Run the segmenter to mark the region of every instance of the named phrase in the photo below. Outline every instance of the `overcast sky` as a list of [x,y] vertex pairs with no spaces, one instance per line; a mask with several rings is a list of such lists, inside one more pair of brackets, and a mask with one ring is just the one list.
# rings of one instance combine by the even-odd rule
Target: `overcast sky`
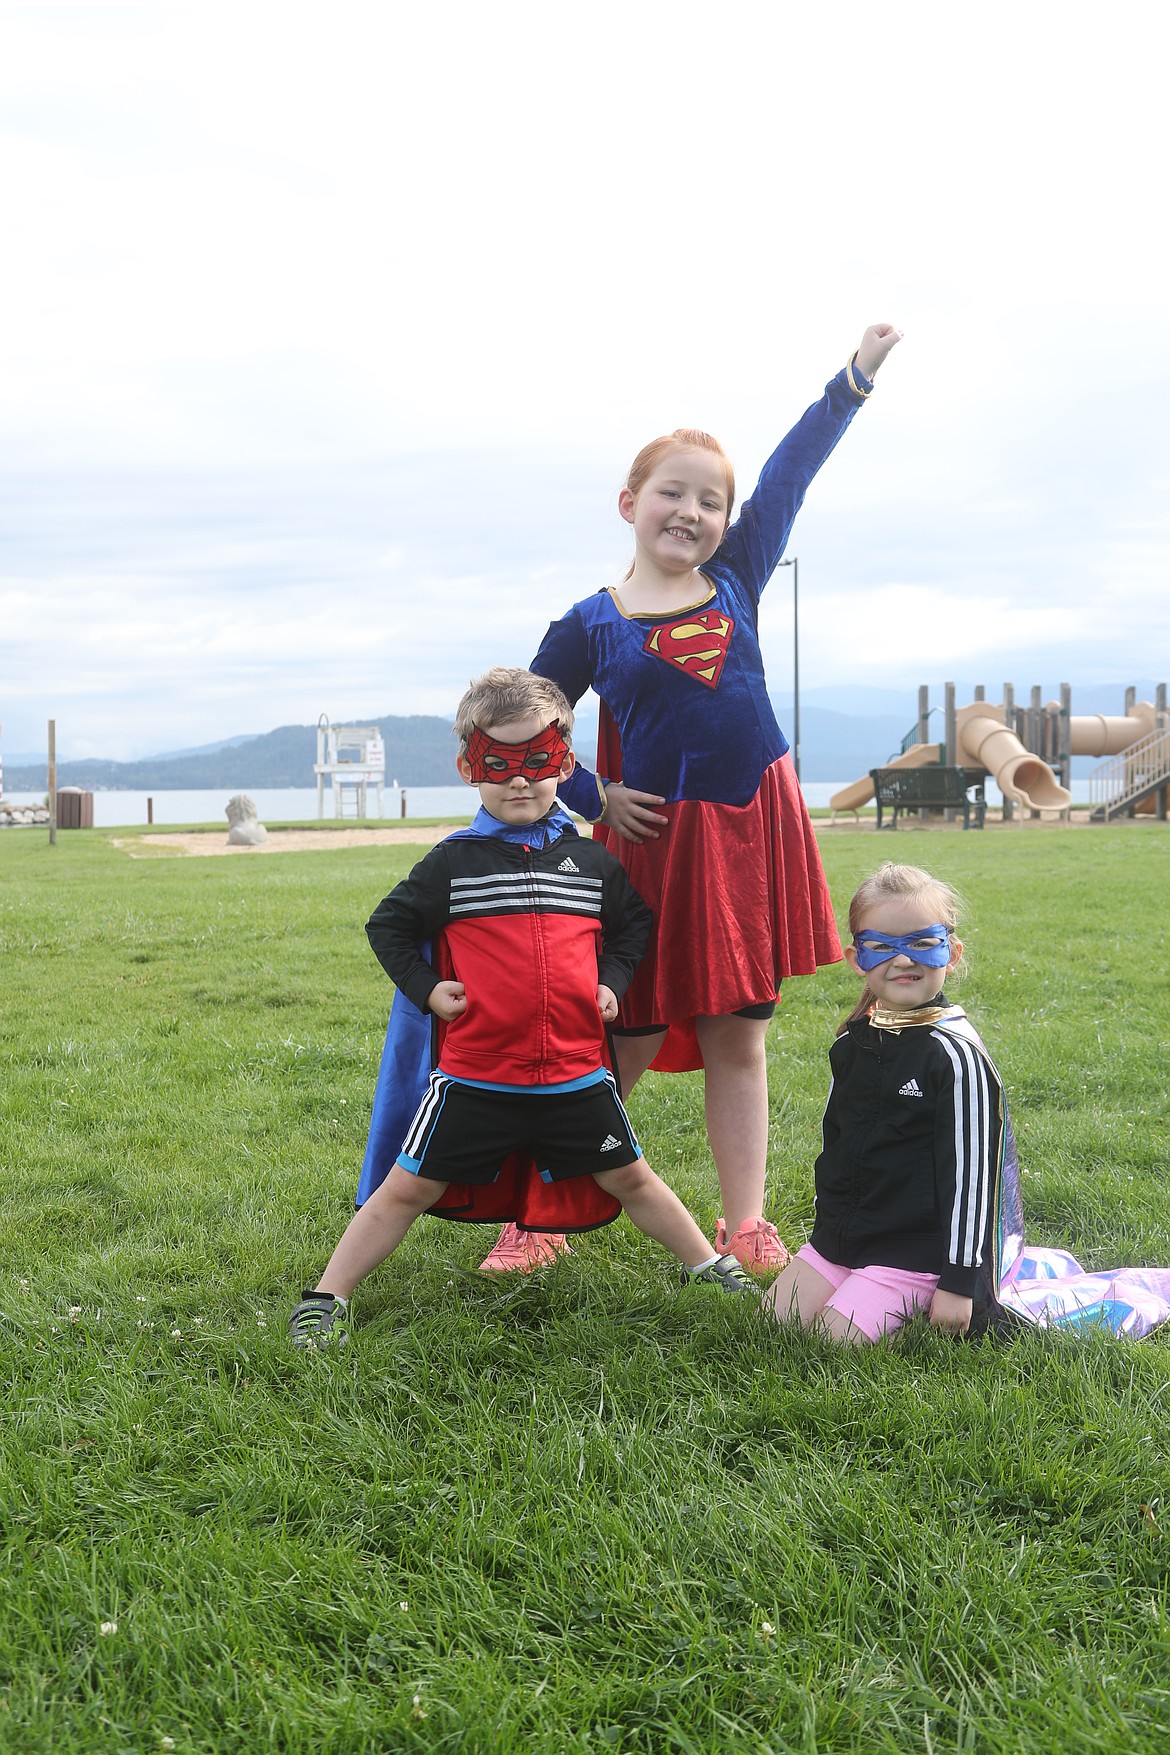
[[[399,3],[58,5],[0,7],[3,574],[0,581],[0,751],[36,751],[54,717],[60,755],[130,757],[288,724],[451,709],[469,676],[495,661],[526,663],[551,617],[625,570],[630,540],[614,502],[632,454],[657,432],[692,423],[720,435],[747,490],[769,450],[851,352],[868,321],[893,320],[906,331],[872,398],[812,489],[789,548],[800,560],[802,684],[904,690],[909,724],[918,683],[956,677],[1056,686],[1125,682],[1170,673],[1165,61],[1157,9],[1145,4],[844,5],[601,3]],[[791,690],[791,576],[777,574],[762,618],[774,692]]]

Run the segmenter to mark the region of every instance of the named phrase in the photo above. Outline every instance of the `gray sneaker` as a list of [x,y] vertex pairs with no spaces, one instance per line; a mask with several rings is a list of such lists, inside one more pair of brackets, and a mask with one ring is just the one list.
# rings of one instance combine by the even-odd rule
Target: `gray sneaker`
[[293,1346],[300,1348],[313,1347],[322,1351],[332,1345],[344,1347],[349,1335],[349,1303],[330,1294],[319,1292],[305,1292],[301,1303],[296,1306],[291,1314],[288,1325],[289,1338]]
[[722,1291],[733,1294],[756,1293],[760,1291],[759,1283],[745,1271],[734,1255],[722,1254],[712,1263],[702,1269],[694,1270],[683,1268],[680,1283],[684,1286],[700,1283],[716,1285]]

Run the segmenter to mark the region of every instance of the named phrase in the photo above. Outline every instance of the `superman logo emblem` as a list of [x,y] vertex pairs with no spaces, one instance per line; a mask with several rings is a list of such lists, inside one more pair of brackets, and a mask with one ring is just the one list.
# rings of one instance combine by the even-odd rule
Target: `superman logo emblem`
[[681,620],[659,624],[651,630],[644,643],[644,650],[663,660],[712,689],[717,688],[729,647],[735,623],[718,610],[708,610]]

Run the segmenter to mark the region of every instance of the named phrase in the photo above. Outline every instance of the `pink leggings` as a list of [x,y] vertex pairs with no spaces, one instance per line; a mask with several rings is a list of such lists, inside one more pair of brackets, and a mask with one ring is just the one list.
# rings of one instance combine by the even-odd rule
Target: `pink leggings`
[[939,1282],[939,1275],[876,1265],[857,1269],[842,1267],[827,1260],[807,1243],[798,1251],[796,1259],[804,1262],[835,1289],[824,1307],[850,1319],[859,1331],[873,1342],[894,1332],[912,1315],[929,1306]]

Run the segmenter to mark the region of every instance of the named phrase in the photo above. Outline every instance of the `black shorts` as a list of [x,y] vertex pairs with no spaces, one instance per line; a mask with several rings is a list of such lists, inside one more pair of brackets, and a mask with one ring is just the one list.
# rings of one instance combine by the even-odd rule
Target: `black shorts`
[[[774,1016],[777,1006],[777,1000],[748,1005],[738,1009],[730,1015],[744,1018],[749,1020],[768,1021]],[[654,1024],[646,1026],[624,1027],[620,1025],[610,1026],[610,1033],[615,1036],[624,1036],[635,1037],[656,1034],[667,1031],[667,1024]]]
[[611,1076],[581,1089],[566,1092],[486,1090],[455,1081],[436,1071],[431,1075],[428,1088],[396,1161],[405,1171],[437,1181],[481,1185],[494,1182],[506,1157],[518,1151],[530,1155],[544,1181],[553,1182],[624,1167],[638,1160],[642,1155]]

